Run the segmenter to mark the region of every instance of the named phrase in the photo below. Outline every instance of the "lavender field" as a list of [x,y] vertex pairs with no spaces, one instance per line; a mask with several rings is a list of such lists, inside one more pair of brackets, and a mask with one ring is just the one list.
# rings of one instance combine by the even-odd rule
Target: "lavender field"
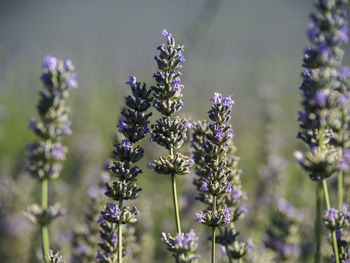
[[97,1],[12,1],[0,0],[0,262],[86,263],[176,262],[299,263],[350,263],[350,214],[348,207],[350,200],[350,54],[348,30],[349,0],[287,0]]

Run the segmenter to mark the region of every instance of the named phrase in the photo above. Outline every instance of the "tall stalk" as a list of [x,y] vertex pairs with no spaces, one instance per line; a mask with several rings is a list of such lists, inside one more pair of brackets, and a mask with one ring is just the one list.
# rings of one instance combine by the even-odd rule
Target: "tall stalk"
[[314,263],[319,263],[321,259],[321,247],[322,241],[323,223],[322,219],[323,207],[323,195],[322,182],[320,181],[316,183],[316,204],[315,225],[315,231],[316,247],[314,257]]
[[[214,263],[215,263],[215,231],[216,227],[214,226],[212,226],[212,240],[211,257],[211,262]],[[216,205],[217,199],[215,195],[213,196],[213,200],[212,209],[213,213],[216,213]]]
[[[41,225],[42,245],[42,252],[44,260],[45,263],[49,263],[49,257],[48,259],[49,251],[49,247],[50,247],[49,243],[49,239],[48,226],[46,225]],[[41,181],[41,207],[43,210],[47,209],[48,205],[48,179],[44,179],[42,180]]]

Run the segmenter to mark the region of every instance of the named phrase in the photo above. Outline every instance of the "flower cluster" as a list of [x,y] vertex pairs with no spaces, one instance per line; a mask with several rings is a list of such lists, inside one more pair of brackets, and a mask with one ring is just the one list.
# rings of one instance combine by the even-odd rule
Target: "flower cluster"
[[198,247],[198,238],[192,228],[188,233],[177,233],[174,238],[169,234],[162,233],[163,236],[161,240],[167,247],[168,251],[172,252],[176,263],[186,263],[195,262],[198,258],[196,251]]
[[42,64],[42,74],[41,79],[45,89],[39,93],[40,97],[37,107],[41,121],[37,121],[33,118],[29,118],[29,129],[33,131],[41,140],[28,146],[29,156],[29,165],[28,170],[33,177],[39,180],[57,178],[62,167],[62,162],[65,158],[67,149],[61,142],[64,135],[71,134],[70,123],[68,116],[69,110],[65,105],[65,101],[69,94],[69,89],[77,87],[76,75],[74,71],[74,66],[70,60],[61,61],[51,56],[44,56]]
[[271,213],[269,226],[265,232],[263,240],[265,246],[275,252],[277,262],[295,262],[298,258],[300,254],[301,250],[300,245],[299,227],[300,223],[298,217],[291,204],[284,199],[280,199],[275,207]]
[[[348,42],[346,19],[346,12],[342,9],[342,5],[347,1],[327,1],[319,0],[315,7],[320,11],[311,15],[312,22],[311,22],[307,31],[310,41],[314,46],[306,48],[304,55],[304,67],[306,68],[302,75],[303,82],[300,88],[303,94],[303,102],[302,100],[303,111],[299,111],[299,119],[301,131],[297,136],[309,146],[310,150],[305,157],[300,155],[298,161],[302,166],[310,175],[313,180],[319,180],[330,176],[339,169],[340,155],[336,147],[344,148],[348,148],[350,135],[348,131],[349,119],[349,105],[348,101],[349,71],[348,67],[340,67],[343,56],[343,52],[339,45]],[[316,151],[321,147],[323,151]]]
[[[181,74],[180,70],[184,61],[183,53],[183,46],[177,45],[171,33],[164,29],[162,33],[167,42],[158,46],[159,56],[154,56],[158,66],[158,69],[154,76],[156,83],[152,88],[154,93],[153,107],[164,116],[156,121],[151,127],[151,140],[155,142],[169,151],[169,155],[165,157],[162,156],[148,165],[149,168],[153,169],[156,173],[161,174],[170,175],[172,180],[172,187],[174,208],[174,212],[176,221],[177,234],[174,239],[168,233],[168,239],[164,238],[162,240],[165,244],[168,250],[174,254],[177,262],[192,262],[196,258],[195,251],[197,247],[197,239],[192,229],[188,234],[184,234],[181,230],[176,184],[176,175],[187,175],[190,171],[189,169],[193,162],[192,158],[179,153],[174,154],[174,150],[180,149],[187,139],[187,130],[191,125],[188,119],[176,116],[172,118],[172,115],[181,110],[183,103],[181,99],[183,86],[181,83]],[[175,243],[182,238],[184,241],[180,245]]]
[[152,102],[151,91],[146,85],[136,81],[136,77],[130,76],[129,81],[127,83],[131,88],[133,94],[125,97],[126,107],[122,110],[118,125],[119,133],[123,134],[125,138],[119,143],[115,144],[115,149],[113,152],[114,163],[108,168],[112,171],[114,180],[112,184],[106,183],[106,188],[105,195],[115,201],[119,201],[119,203],[108,203],[102,212],[98,222],[101,228],[100,235],[102,242],[99,244],[101,249],[98,253],[97,257],[99,261],[104,263],[116,261],[120,255],[125,255],[125,251],[121,252],[122,246],[122,224],[136,223],[139,212],[135,207],[131,208],[123,205],[123,200],[129,200],[137,198],[138,194],[142,189],[136,185],[137,177],[142,171],[135,163],[142,159],[144,152],[143,147],[133,145],[144,138],[148,131],[148,119],[152,113],[146,113],[150,107]]
[[344,204],[342,206],[340,210],[333,208],[331,208],[324,212],[324,217],[323,219],[326,227],[331,230],[340,230],[345,226],[349,226],[350,220],[350,213],[348,210],[348,206]]
[[72,262],[75,263],[92,262],[95,260],[96,256],[97,245],[99,236],[99,226],[97,223],[102,204],[104,201],[103,195],[104,191],[104,184],[108,181],[109,177],[109,172],[104,171],[101,177],[98,185],[91,186],[88,190],[88,194],[90,199],[87,205],[86,213],[85,211],[84,216],[84,221],[77,226],[73,232],[72,241],[72,255],[73,253]]
[[[324,195],[327,210],[324,222],[331,231],[334,260],[339,263],[339,256],[335,232],[342,223],[341,208],[343,200],[343,171],[348,169],[348,163],[350,159],[348,153],[350,135],[349,130],[350,119],[349,114],[349,69],[342,66],[343,51],[341,45],[348,42],[347,16],[344,6],[348,0],[318,0],[315,5],[317,12],[311,14],[311,21],[307,33],[312,46],[307,48],[304,53],[304,65],[305,69],[302,74],[303,82],[300,88],[303,94],[302,109],[299,113],[300,131],[297,136],[308,145],[309,151],[304,155],[299,152],[294,153],[296,160],[309,175],[312,180],[318,180],[317,189],[317,214],[318,222],[322,221],[321,210],[321,199]],[[333,210],[330,203],[326,179],[338,172],[338,211]],[[318,227],[317,232],[315,261],[319,261],[321,248],[321,227]],[[317,222],[316,226],[321,225]]]
[[220,230],[220,234],[216,237],[216,242],[224,246],[232,258],[240,258],[244,256],[248,247],[248,243],[239,243],[237,238],[238,234],[235,229],[234,222],[240,218],[246,211],[245,205],[240,203],[246,199],[246,193],[242,191],[240,177],[241,171],[238,167],[239,158],[234,155],[235,148],[233,145],[233,130],[229,123],[231,116],[231,108],[234,102],[230,97],[223,97],[220,93],[216,93],[211,100],[213,104],[209,113],[210,122],[201,121],[193,123],[191,144],[194,158],[197,177],[193,182],[197,189],[198,193],[197,199],[206,204],[207,208],[203,211],[196,213],[196,221],[212,227],[221,227],[230,224],[230,226]]
[[40,225],[42,233],[42,253],[45,263],[52,262],[58,262],[62,259],[55,254],[49,255],[49,243],[48,226],[53,220],[62,215],[64,211],[59,203],[48,207],[48,181],[58,177],[62,167],[62,162],[65,158],[67,151],[67,147],[63,146],[62,141],[64,135],[71,134],[70,123],[68,116],[69,110],[64,103],[68,97],[70,88],[77,88],[76,74],[71,60],[63,61],[48,55],[43,58],[42,65],[42,73],[41,78],[44,88],[39,94],[40,98],[37,108],[40,117],[40,121],[30,118],[29,121],[29,129],[35,133],[40,139],[27,147],[29,164],[27,169],[31,176],[41,182],[41,206],[34,204],[29,207],[26,214],[29,219],[36,224]]

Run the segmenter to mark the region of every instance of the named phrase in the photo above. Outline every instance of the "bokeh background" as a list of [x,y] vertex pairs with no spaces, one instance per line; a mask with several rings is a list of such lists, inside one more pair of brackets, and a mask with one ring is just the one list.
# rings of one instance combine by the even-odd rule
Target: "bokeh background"
[[[81,224],[88,198],[87,189],[99,180],[104,162],[110,157],[117,121],[124,96],[130,91],[125,83],[131,74],[150,85],[154,83],[152,77],[157,68],[153,58],[156,53],[156,46],[164,40],[160,33],[164,27],[174,34],[177,42],[185,45],[185,61],[183,69],[184,97],[183,115],[191,116],[193,120],[205,118],[209,107],[209,98],[217,91],[235,98],[232,121],[235,132],[235,142],[241,161],[243,187],[248,193],[250,212],[239,226],[244,237],[252,237],[255,244],[260,245],[266,223],[264,212],[254,213],[257,208],[255,196],[261,182],[258,171],[266,163],[266,130],[277,140],[280,147],[279,154],[288,161],[279,189],[285,198],[301,211],[306,227],[313,224],[312,214],[314,185],[305,174],[294,165],[293,152],[301,146],[296,138],[297,128],[297,113],[300,102],[299,86],[303,49],[308,43],[305,33],[309,20],[308,15],[313,9],[311,0],[186,0],[110,1],[74,0],[48,1],[0,0],[0,222],[0,257],[2,262],[38,262],[37,256],[40,242],[36,228],[26,221],[22,214],[26,206],[38,199],[38,186],[25,171],[26,157],[25,146],[36,138],[28,129],[28,117],[36,115],[37,96],[40,89],[41,58],[46,54],[73,59],[78,75],[79,89],[72,91],[68,103],[71,109],[73,135],[64,141],[70,150],[62,176],[50,185],[50,202],[59,201],[65,205],[68,213],[51,227],[54,249],[61,249],[65,258],[69,263],[71,232]],[[161,231],[174,231],[169,178],[153,174],[146,170],[139,182],[143,189],[136,203],[141,213],[143,242],[138,253],[141,262],[172,262],[171,256],[159,242]],[[193,227],[200,232],[205,240],[205,227],[194,222],[194,211],[202,206],[193,200],[194,188],[189,177],[180,179],[181,204],[185,229]],[[145,145],[149,149],[143,165],[162,154],[162,150],[146,140]],[[210,244],[204,240],[201,246],[203,262],[207,262],[205,254]],[[344,64],[350,64],[349,46],[346,45]],[[270,116],[273,121],[268,129],[264,125]],[[307,252],[303,262],[309,262]]]

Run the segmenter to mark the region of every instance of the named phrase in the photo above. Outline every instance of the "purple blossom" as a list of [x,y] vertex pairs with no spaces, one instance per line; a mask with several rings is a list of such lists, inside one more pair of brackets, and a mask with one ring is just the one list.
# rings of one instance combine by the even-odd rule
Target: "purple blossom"
[[349,169],[349,161],[347,159],[343,158],[339,163],[338,166],[341,171],[348,171]]
[[288,202],[286,200],[282,199],[283,200],[279,200],[278,205],[278,207],[285,215],[290,216],[292,212],[292,205]]
[[167,238],[166,234],[163,232],[162,231],[162,236],[161,241],[164,242],[168,241]]
[[234,131],[230,129],[227,133],[227,138],[233,138],[234,137],[233,132]]
[[198,222],[202,223],[203,221],[203,215],[200,213],[196,213],[196,217],[195,221]]
[[113,233],[111,239],[112,244],[115,244],[113,245],[117,244],[118,240],[118,235],[115,233]]
[[345,78],[349,77],[350,73],[349,67],[345,66],[341,67],[340,66],[339,71],[340,75]]
[[178,49],[177,53],[178,55],[177,60],[181,62],[184,62],[185,60],[185,59],[182,53],[181,49]]
[[191,117],[189,117],[186,122],[185,125],[186,128],[188,129],[192,128],[192,125],[190,121],[191,119]]
[[65,60],[64,63],[64,67],[66,71],[69,71],[73,69],[73,65],[72,61],[68,59],[69,60]]
[[350,149],[343,149],[342,152],[342,157],[348,160],[350,160]]
[[312,48],[311,47],[307,47],[306,49],[305,47],[304,54],[305,59],[310,59],[312,55]]
[[227,183],[225,188],[225,192],[227,193],[231,193],[232,189],[232,183]]
[[120,216],[120,211],[119,206],[118,208],[115,204],[111,203],[107,203],[106,205],[109,210],[108,212],[110,212],[110,216],[116,218]]
[[332,221],[336,219],[337,214],[337,210],[334,208],[329,208],[331,209],[327,210],[327,215],[325,217],[326,219]]
[[78,86],[78,84],[76,78],[76,73],[71,73],[68,77],[67,81],[66,83],[68,88],[77,88]]
[[181,80],[178,76],[173,82],[173,90],[176,91],[181,91],[181,85],[180,87],[181,81]]
[[191,155],[189,156],[188,165],[192,165],[194,163],[193,156]]
[[234,102],[231,98],[231,96],[229,96],[222,99],[222,104],[227,107],[229,107],[234,104]]
[[58,61],[57,58],[54,57],[49,55],[45,55],[47,56],[44,56],[42,62],[42,66],[43,70],[48,70],[46,71],[54,70],[56,69],[58,65]]
[[339,31],[339,41],[342,43],[347,43],[348,41],[348,28],[347,26],[343,26]]
[[318,148],[319,147],[314,144],[312,142],[309,146],[311,152],[314,153]]
[[204,192],[208,191],[208,182],[206,180],[202,180],[201,183],[200,191]]
[[244,214],[248,211],[244,204],[242,204],[240,209],[240,213],[243,214]]
[[219,93],[215,92],[214,95],[214,97],[209,100],[211,101],[215,104],[220,104],[222,101],[222,95]]
[[88,190],[88,195],[92,198],[96,199],[97,198],[100,191],[100,188],[98,186],[94,185],[95,186],[91,186]]
[[129,81],[125,82],[127,84],[131,86],[132,87],[134,87],[136,83],[136,78],[133,76],[129,76]]
[[311,41],[315,40],[315,39],[317,36],[318,32],[318,28],[316,24],[314,23],[310,23],[307,30],[307,34],[310,40]]
[[247,248],[249,248],[254,247],[254,245],[251,238],[250,237],[247,241]]
[[150,164],[147,164],[147,168],[152,169],[153,169],[157,166],[152,163],[148,163]]
[[345,105],[347,101],[347,97],[346,94],[341,94],[338,98],[337,100],[340,105]]
[[53,146],[51,152],[53,158],[57,160],[61,160],[64,159],[65,155],[65,152],[62,146],[57,144]]
[[327,97],[326,93],[322,90],[317,90],[315,95],[314,99],[317,105],[322,106],[324,106],[326,103]]
[[129,149],[131,146],[131,144],[129,140],[127,139],[123,139],[121,143],[121,144],[124,149]]
[[120,129],[117,131],[121,132],[122,130],[123,129],[127,127],[126,123],[124,122],[126,121],[125,117],[121,117],[118,122],[118,125],[116,127]]
[[328,54],[329,52],[329,50],[327,44],[324,42],[320,42],[318,45],[317,49],[318,53],[320,56],[324,56]]
[[82,254],[86,253],[86,250],[87,252],[89,248],[85,245],[79,245],[79,246],[75,248],[75,253],[78,255],[82,255]]
[[222,139],[224,136],[223,132],[221,128],[217,129],[215,129],[214,132],[214,137],[217,139]]
[[63,128],[62,129],[62,135],[68,135],[72,133],[70,126],[71,125],[71,121],[66,121],[64,124]]
[[103,224],[105,221],[102,216],[103,215],[99,215],[97,222],[99,224]]
[[224,216],[224,222],[226,223],[230,223],[231,219],[231,215],[229,209],[226,207],[223,208]]
[[345,216],[349,216],[348,205],[346,204],[342,204],[341,209]]
[[301,111],[298,111],[298,116],[299,114],[297,121],[300,122],[298,121],[302,122],[305,122],[306,118],[305,117],[305,113]]
[[162,30],[162,35],[167,38],[168,41],[170,41],[171,36],[172,38],[172,33],[170,33],[165,29]]
[[36,122],[34,118],[32,117],[31,116],[28,120],[29,124],[28,126],[29,130],[34,131],[34,130],[36,127]]

